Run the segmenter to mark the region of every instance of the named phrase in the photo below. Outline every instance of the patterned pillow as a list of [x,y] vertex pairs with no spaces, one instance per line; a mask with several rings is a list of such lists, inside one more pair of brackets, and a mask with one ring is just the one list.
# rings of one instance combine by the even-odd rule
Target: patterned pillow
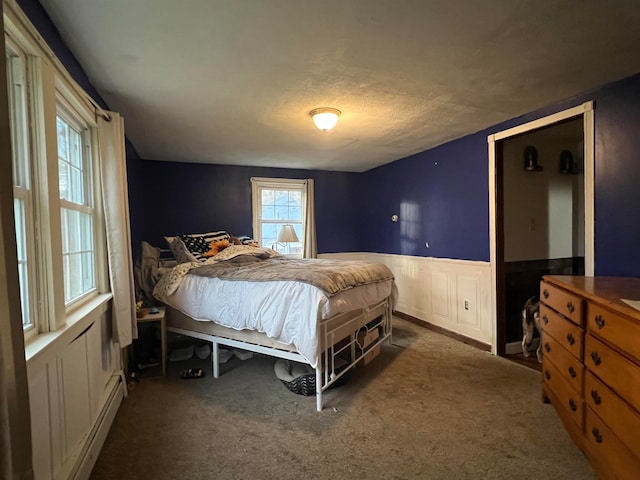
[[164,237],[167,242],[172,253],[177,262],[180,263],[194,262],[199,261],[187,248],[184,243],[180,237]]
[[179,235],[179,237],[182,241],[187,249],[194,254],[203,253],[208,250],[208,244],[205,243],[204,237],[200,236],[190,235]]
[[212,241],[225,240],[229,240],[230,236],[226,231],[215,231],[217,232],[212,232],[197,234],[185,234],[179,236],[186,248],[195,259],[195,261],[202,261],[207,258],[204,254],[209,251],[210,247]]
[[238,238],[242,244],[243,245],[257,244],[258,242],[249,236],[240,236],[236,238]]
[[212,232],[201,234],[208,249],[212,241],[217,240],[230,240],[230,234],[225,231],[218,231],[216,232]]

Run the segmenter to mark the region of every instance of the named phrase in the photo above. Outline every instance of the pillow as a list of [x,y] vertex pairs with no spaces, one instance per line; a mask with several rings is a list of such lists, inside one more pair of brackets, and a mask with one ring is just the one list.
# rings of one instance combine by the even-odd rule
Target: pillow
[[230,236],[229,232],[223,231],[214,231],[216,232],[211,232],[199,234],[190,234],[190,236],[197,237],[202,237],[205,244],[207,248],[213,240],[229,240]]
[[197,235],[179,235],[180,240],[181,239],[188,251],[195,255],[205,253],[208,249],[208,245],[209,244],[205,243],[204,237]]
[[236,238],[240,241],[242,245],[246,245],[259,246],[258,242],[252,238],[248,236],[241,236]]
[[164,237],[168,244],[178,264],[179,263],[195,262],[199,261],[187,248],[184,243],[180,237]]
[[226,231],[218,231],[205,233],[179,235],[179,237],[183,242],[188,251],[195,257],[197,261],[202,261],[207,257],[203,256],[205,252],[209,251],[211,243],[215,241],[229,240],[230,236]]

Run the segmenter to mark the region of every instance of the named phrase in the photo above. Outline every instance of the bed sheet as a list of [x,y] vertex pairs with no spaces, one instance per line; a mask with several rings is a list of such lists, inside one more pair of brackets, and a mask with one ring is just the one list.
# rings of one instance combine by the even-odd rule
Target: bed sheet
[[203,321],[214,321],[221,325],[238,330],[250,329],[259,331],[286,345],[294,345],[298,351],[313,368],[317,365],[317,349],[318,345],[317,328],[318,317],[329,318],[335,315],[378,303],[390,296],[395,304],[397,289],[393,280],[355,287],[328,298],[320,289],[309,284],[292,281],[257,282],[241,281],[230,281],[187,274],[177,290],[165,299],[166,303],[196,320]]

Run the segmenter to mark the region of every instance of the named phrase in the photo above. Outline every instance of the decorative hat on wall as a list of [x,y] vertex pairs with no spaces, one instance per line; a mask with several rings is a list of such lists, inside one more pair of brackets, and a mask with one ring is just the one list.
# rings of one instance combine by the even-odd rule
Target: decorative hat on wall
[[538,165],[538,154],[537,149],[533,146],[530,145],[525,148],[524,153],[524,169],[527,171],[542,171],[543,167]]
[[576,165],[575,165],[572,152],[569,150],[563,150],[560,154],[560,168],[559,166],[560,173],[569,174],[576,173]]

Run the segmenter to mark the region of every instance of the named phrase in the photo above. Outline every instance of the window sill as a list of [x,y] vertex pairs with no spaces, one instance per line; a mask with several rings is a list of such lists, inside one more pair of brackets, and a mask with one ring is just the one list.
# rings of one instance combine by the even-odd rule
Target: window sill
[[112,293],[101,294],[87,302],[67,316],[65,323],[57,331],[41,333],[26,340],[25,347],[25,357],[28,367],[31,368],[33,364],[42,361],[46,361],[50,356],[54,355],[72,341],[86,329],[107,310],[109,302],[112,298]]

